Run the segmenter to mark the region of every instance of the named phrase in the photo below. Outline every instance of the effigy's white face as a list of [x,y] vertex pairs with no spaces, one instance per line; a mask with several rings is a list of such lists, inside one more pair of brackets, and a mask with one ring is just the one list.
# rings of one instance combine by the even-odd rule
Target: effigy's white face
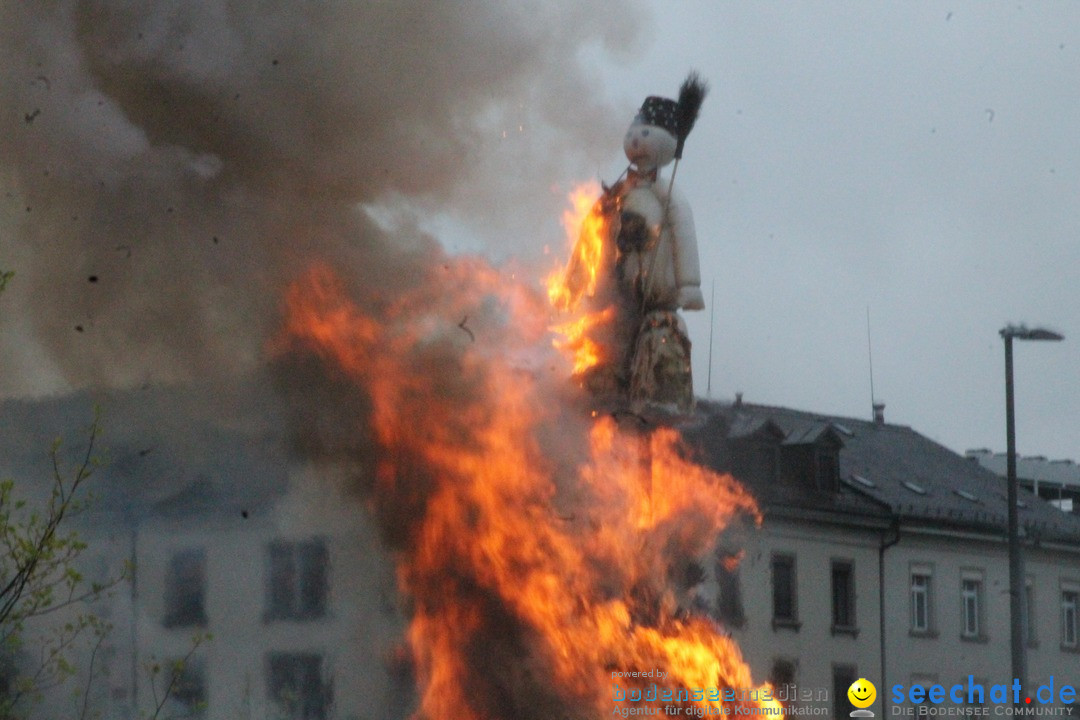
[[624,151],[627,157],[639,172],[647,173],[670,163],[674,158],[677,142],[675,137],[666,130],[658,126],[646,124],[636,120],[630,126],[624,138]]

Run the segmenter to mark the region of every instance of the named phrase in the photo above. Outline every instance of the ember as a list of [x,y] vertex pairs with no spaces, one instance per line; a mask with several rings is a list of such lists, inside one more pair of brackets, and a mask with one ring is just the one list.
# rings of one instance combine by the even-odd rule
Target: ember
[[[638,706],[700,708],[779,706],[772,700],[728,700],[688,694],[691,688],[754,687],[738,648],[712,620],[693,611],[693,590],[673,580],[711,549],[717,535],[737,514],[758,518],[755,502],[735,481],[688,461],[675,430],[623,428],[611,417],[588,418],[574,409],[563,380],[548,378],[533,368],[550,366],[543,334],[551,313],[541,293],[506,278],[480,260],[459,258],[375,315],[363,311],[330,269],[318,265],[287,292],[285,330],[278,350],[318,355],[332,372],[346,374],[371,404],[372,433],[379,447],[373,503],[388,536],[394,537],[400,587],[411,605],[408,638],[416,668],[421,718],[463,720],[607,716],[614,710],[612,679],[618,674],[620,687],[646,691]],[[460,328],[465,315],[485,342],[470,342]]]

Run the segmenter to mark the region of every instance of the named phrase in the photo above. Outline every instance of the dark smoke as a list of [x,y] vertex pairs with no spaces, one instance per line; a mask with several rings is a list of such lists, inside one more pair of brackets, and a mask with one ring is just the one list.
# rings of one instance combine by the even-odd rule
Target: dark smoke
[[[260,363],[278,318],[282,287],[315,258],[336,265],[351,282],[391,296],[439,259],[443,249],[411,223],[389,229],[373,222],[362,208],[381,205],[418,213],[450,207],[498,226],[523,217],[555,216],[560,200],[547,192],[555,180],[591,177],[616,147],[626,115],[605,106],[595,74],[578,61],[580,49],[598,44],[615,51],[636,45],[636,11],[603,12],[576,2],[302,2],[210,1],[87,2],[4,3],[0,13],[0,269],[17,272],[0,302],[0,393],[7,395],[101,384],[122,385],[228,375]],[[553,238],[512,238],[527,255]]]
[[[256,376],[279,329],[282,298],[286,286],[315,261],[332,265],[373,315],[431,276],[446,259],[441,241],[418,229],[425,213],[451,211],[496,228],[555,224],[565,200],[549,192],[553,184],[590,178],[616,154],[629,110],[608,108],[594,71],[578,62],[581,49],[599,45],[618,53],[638,44],[638,11],[623,4],[606,12],[575,0],[541,2],[248,0],[62,1],[43,3],[5,2],[0,9],[0,269],[17,273],[0,300],[0,396],[111,386],[126,388]],[[272,366],[273,383],[245,383],[240,393],[275,391],[294,449],[309,459],[355,462],[358,477],[367,477],[374,448],[364,431],[368,407],[321,368],[296,357]],[[561,238],[507,235],[501,256],[532,255]],[[169,404],[161,409],[180,428],[197,428],[200,414]],[[386,208],[397,223],[375,222],[365,208]],[[218,416],[226,394],[218,393],[200,412]],[[474,314],[468,327],[479,334],[484,317]],[[148,447],[135,430],[134,455]]]

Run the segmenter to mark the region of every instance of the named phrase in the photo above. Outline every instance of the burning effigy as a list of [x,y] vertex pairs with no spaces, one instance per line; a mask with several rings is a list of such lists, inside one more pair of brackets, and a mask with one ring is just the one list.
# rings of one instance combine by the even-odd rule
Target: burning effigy
[[[678,101],[656,96],[647,96],[624,137],[624,152],[631,163],[614,185],[604,187],[600,198],[589,205],[567,267],[549,277],[549,292],[557,307],[568,312],[583,312],[577,320],[562,323],[557,329],[567,338],[561,343],[580,351],[575,373],[593,394],[607,401],[623,401],[636,411],[648,408],[684,413],[692,409],[694,400],[688,332],[678,310],[703,310],[696,234],[690,205],[673,185],[679,161],[707,91],[707,85],[692,72],[680,88]],[[662,180],[658,171],[675,161],[668,180]]]
[[[755,684],[737,646],[720,624],[694,603],[698,574],[688,571],[713,551],[718,535],[734,520],[761,521],[754,498],[735,480],[694,462],[676,429],[652,424],[627,431],[613,412],[582,412],[581,384],[566,379],[622,363],[609,328],[627,322],[627,308],[613,305],[577,315],[574,330],[561,326],[563,356],[551,356],[551,317],[603,292],[625,292],[612,280],[629,271],[644,290],[645,321],[701,305],[691,223],[663,222],[664,215],[687,216],[647,175],[677,152],[669,121],[656,113],[675,104],[649,99],[626,139],[634,173],[603,194],[617,205],[625,232],[612,234],[611,212],[597,213],[587,190],[575,192],[577,210],[564,219],[581,232],[563,282],[548,282],[547,292],[476,257],[448,257],[399,295],[373,302],[327,265],[315,265],[288,290],[279,354],[311,356],[352,387],[368,408],[374,450],[370,503],[397,564],[397,578],[409,612],[407,641],[418,693],[417,719],[518,720],[648,714],[678,707],[693,715],[731,713],[736,709],[779,713],[781,707]],[[616,249],[633,241],[634,212],[646,217],[645,237],[637,249]],[[668,137],[644,143],[657,127]]]

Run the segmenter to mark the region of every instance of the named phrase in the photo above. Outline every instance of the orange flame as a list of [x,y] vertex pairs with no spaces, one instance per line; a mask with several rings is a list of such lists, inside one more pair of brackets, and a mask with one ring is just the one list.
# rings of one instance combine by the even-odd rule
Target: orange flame
[[595,183],[585,183],[572,190],[569,200],[571,207],[563,212],[562,221],[572,252],[567,267],[550,274],[546,281],[549,299],[554,307],[563,311],[571,311],[575,309],[582,296],[592,296],[595,292],[604,255],[604,247],[608,229],[606,220],[597,201],[601,188]]
[[[397,537],[398,581],[410,604],[409,642],[415,661],[420,698],[418,717],[427,720],[485,720],[609,716],[616,707],[677,707],[766,706],[774,701],[697,697],[690,692],[729,688],[758,691],[736,645],[712,621],[691,612],[690,589],[673,587],[678,568],[708,552],[718,532],[738,514],[760,518],[752,497],[732,479],[687,461],[676,431],[626,429],[609,417],[591,420],[560,412],[555,390],[509,359],[521,348],[537,347],[536,327],[545,310],[535,297],[477,260],[456,260],[374,317],[349,298],[341,281],[325,266],[317,266],[287,291],[284,333],[277,351],[311,353],[354,380],[370,402],[373,434],[378,446],[374,503]],[[478,318],[473,341],[458,330],[460,316],[470,309],[495,303],[508,314],[504,325],[495,327]],[[632,705],[618,699],[618,689],[650,689],[660,692]],[[666,675],[649,678],[614,674],[658,670]]]
[[573,357],[573,374],[576,376],[599,364],[605,357],[603,346],[590,336],[590,331],[597,326],[609,323],[614,319],[615,309],[612,305],[600,312],[583,315],[575,320],[555,325],[551,329],[564,337],[554,339],[553,343],[556,348],[568,351]]
[[[563,337],[553,340],[555,347],[567,352],[573,360],[573,375],[579,376],[608,359],[604,341],[597,339],[614,319],[615,311],[611,304],[597,299],[605,264],[613,261],[610,250],[605,254],[605,246],[609,245],[609,223],[597,198],[601,190],[597,183],[587,183],[577,187],[571,192],[569,200],[571,207],[563,213],[562,222],[571,252],[566,267],[556,270],[547,277],[546,284],[549,301],[557,311],[573,313],[584,310],[576,319],[557,324],[550,329]],[[583,299],[592,300],[583,308],[579,308]]]

